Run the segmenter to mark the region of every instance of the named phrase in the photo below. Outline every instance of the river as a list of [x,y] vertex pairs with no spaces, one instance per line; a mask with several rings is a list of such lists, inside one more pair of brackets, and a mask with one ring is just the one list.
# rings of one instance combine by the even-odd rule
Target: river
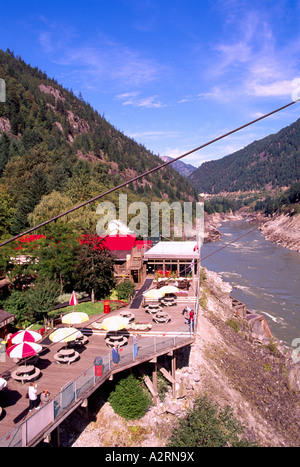
[[[300,337],[300,254],[267,241],[258,229],[257,229],[204,260],[201,264],[209,270],[219,273],[225,282],[229,282],[234,288],[231,295],[247,305],[247,309],[265,315],[266,319],[275,338],[282,341],[291,349],[293,340]],[[201,259],[254,228],[256,226],[245,221],[230,221],[222,224],[219,229],[222,234],[222,241],[204,244],[201,250]]]

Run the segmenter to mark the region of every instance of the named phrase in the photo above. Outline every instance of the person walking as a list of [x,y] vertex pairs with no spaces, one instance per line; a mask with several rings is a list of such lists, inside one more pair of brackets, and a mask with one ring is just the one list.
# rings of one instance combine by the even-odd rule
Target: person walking
[[138,343],[139,337],[135,332],[132,337],[133,345],[133,350],[134,358],[138,357],[137,356],[138,350]]
[[34,409],[38,410],[37,403],[37,385],[31,382],[28,389],[29,407],[29,411],[31,411]]

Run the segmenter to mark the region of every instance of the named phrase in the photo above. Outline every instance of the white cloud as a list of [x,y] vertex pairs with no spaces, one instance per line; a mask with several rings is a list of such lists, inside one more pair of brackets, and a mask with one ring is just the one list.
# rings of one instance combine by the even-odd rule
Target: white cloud
[[[229,39],[218,43],[212,46],[212,50],[217,58],[211,66],[209,76],[213,86],[208,92],[199,94],[199,97],[209,97],[221,101],[238,98],[242,95],[257,97],[275,97],[282,98],[291,97],[292,91],[292,81],[297,75],[297,68],[299,61],[300,39],[291,40],[282,46],[276,31],[272,26],[271,18],[266,10],[261,11],[255,10],[244,12],[241,7],[238,16],[236,10],[229,9],[228,15],[230,19],[231,35]],[[237,2],[227,2],[227,6],[237,7]],[[233,10],[235,14],[230,15]]]
[[253,81],[249,83],[247,91],[249,95],[254,95],[258,97],[291,97],[293,91],[292,80],[283,80],[267,83],[262,83]]
[[130,93],[126,93],[120,94],[116,96],[118,99],[123,101],[122,105],[126,106],[130,105],[134,107],[143,108],[161,108],[166,106],[159,100],[158,100],[157,96],[139,97],[138,98],[139,94],[138,92],[128,92]]
[[128,136],[135,138],[143,138],[148,139],[146,138],[153,139],[159,139],[163,137],[166,138],[176,138],[180,135],[177,132],[173,131],[158,131],[154,130],[152,131],[132,132],[127,132]]
[[42,47],[44,52],[49,56],[52,62],[68,68],[69,74],[71,66],[74,74],[78,73],[86,82],[89,80],[97,83],[113,81],[122,84],[126,83],[127,86],[134,86],[152,82],[158,78],[162,68],[154,59],[146,57],[143,53],[111,39],[100,33],[93,40],[93,45],[77,43],[78,39],[73,31],[66,31],[61,28],[56,23],[50,25],[48,29],[39,34],[39,42]]

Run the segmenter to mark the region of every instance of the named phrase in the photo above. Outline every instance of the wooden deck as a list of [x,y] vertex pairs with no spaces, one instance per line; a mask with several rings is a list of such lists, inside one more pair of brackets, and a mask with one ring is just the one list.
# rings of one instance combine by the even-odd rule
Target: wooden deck
[[[91,317],[89,321],[82,326],[82,331],[88,335],[89,341],[84,347],[75,349],[81,354],[79,360],[71,364],[58,364],[54,359],[54,355],[59,349],[63,347],[63,343],[53,343],[47,338],[42,340],[43,350],[36,365],[41,371],[41,376],[36,381],[38,388],[38,395],[46,388],[52,396],[58,394],[65,385],[79,376],[92,366],[95,358],[107,354],[111,349],[104,343],[105,333],[97,331],[92,327],[92,322],[100,322],[105,318],[112,315],[119,314],[121,310],[107,314],[95,315]],[[0,419],[0,439],[29,416],[29,401],[25,397],[28,387],[28,383],[23,384],[12,379],[10,375],[18,366],[6,355],[6,362],[0,362],[0,369],[1,377],[7,380],[7,386],[4,390],[0,391],[0,406],[4,409]],[[143,307],[136,309],[129,309],[135,316],[135,322],[147,322],[152,324],[152,328],[150,332],[140,332],[139,346],[143,347],[143,339],[151,335],[173,332],[184,326],[184,318],[182,315],[183,308],[188,304],[193,307],[194,303],[191,298],[190,301],[185,303],[179,303],[175,306],[164,308],[172,318],[170,322],[165,324],[158,324],[153,321],[153,316],[147,313]],[[195,291],[192,286],[189,291],[189,297],[195,296]],[[132,346],[132,340],[130,339],[127,345]],[[186,324],[186,331],[190,330]],[[134,364],[138,364],[138,360]]]

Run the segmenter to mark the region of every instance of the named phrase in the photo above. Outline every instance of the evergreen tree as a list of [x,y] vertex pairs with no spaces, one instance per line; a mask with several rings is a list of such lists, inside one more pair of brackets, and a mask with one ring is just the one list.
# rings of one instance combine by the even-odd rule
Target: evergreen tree
[[135,420],[144,416],[151,404],[151,397],[143,389],[140,382],[136,379],[134,375],[130,374],[127,378],[122,379],[116,386],[109,396],[108,400],[116,413],[127,420]]

